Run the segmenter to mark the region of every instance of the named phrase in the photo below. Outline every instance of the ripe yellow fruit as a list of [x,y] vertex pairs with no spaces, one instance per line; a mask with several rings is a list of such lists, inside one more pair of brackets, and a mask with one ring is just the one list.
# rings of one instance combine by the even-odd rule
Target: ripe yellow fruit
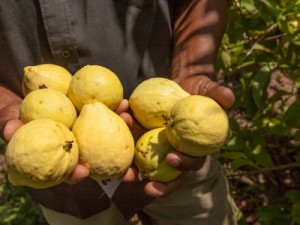
[[221,108],[219,104],[212,99],[208,97],[197,95],[192,95],[179,100],[172,108],[166,122],[167,126],[167,137],[173,147],[179,151],[192,156],[200,156],[207,155],[219,150],[228,140],[231,134],[228,117],[225,111]]
[[72,130],[78,142],[80,154],[80,162],[90,170],[90,178],[97,180],[106,180],[120,177],[129,167],[133,161],[134,149],[134,141],[131,133],[125,121],[118,115],[102,103],[96,101],[95,103],[85,104],[82,109],[78,118],[75,122]]
[[175,150],[173,146],[169,142],[166,135],[166,128],[156,128],[147,132],[139,138],[136,144],[134,161],[138,168],[141,178],[147,178],[151,180],[162,182],[168,182],[174,179],[182,173],[176,169],[165,162],[165,158],[168,153]]
[[26,96],[21,104],[20,109],[20,119],[25,123],[29,122],[36,119],[45,118],[51,119],[64,124],[69,128],[71,128],[73,124],[77,117],[77,112],[73,104],[67,96],[58,91],[51,89],[41,89],[35,90],[31,92]]
[[180,99],[190,95],[185,91],[175,82],[169,79],[160,77],[154,77],[156,78],[151,78],[144,81],[137,86],[129,98],[130,107],[135,117],[140,124],[144,127],[150,130],[156,128],[160,127],[164,127],[165,119],[164,121],[164,116],[168,114],[172,106]]
[[24,125],[17,130],[8,144],[5,154],[9,181],[14,185],[27,186],[38,189],[52,187],[66,180],[74,170],[78,162],[78,147],[73,134],[67,127],[62,124],[49,119],[39,119],[30,122]]
[[79,112],[84,104],[98,102],[100,102],[104,104],[112,110],[115,110],[123,99],[123,87],[117,75],[110,70],[104,67],[96,65],[87,65],[77,71],[74,75],[70,83],[69,89],[67,95],[71,100]]
[[38,64],[40,65],[28,66],[24,68],[24,74],[22,82],[22,87],[23,95],[25,96],[29,93],[34,90],[40,89],[40,87],[45,87],[59,91],[66,95],[68,90],[70,81],[71,81],[72,75],[70,72],[63,67],[53,64]]

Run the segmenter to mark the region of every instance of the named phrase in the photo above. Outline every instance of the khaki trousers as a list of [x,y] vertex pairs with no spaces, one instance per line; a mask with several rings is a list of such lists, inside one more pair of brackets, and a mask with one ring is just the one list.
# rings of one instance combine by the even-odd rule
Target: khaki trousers
[[[235,214],[233,208],[233,202],[229,194],[228,187],[226,179],[217,163],[217,155],[209,156],[203,168],[196,172],[189,172],[184,183],[180,188],[170,195],[164,198],[158,198],[153,201],[143,209],[144,213],[149,216],[154,225],[232,225],[236,225]],[[120,225],[127,224],[123,217],[114,204],[111,204],[110,208],[85,220],[81,220],[77,218],[50,210],[43,207],[42,208],[46,218],[51,225]]]

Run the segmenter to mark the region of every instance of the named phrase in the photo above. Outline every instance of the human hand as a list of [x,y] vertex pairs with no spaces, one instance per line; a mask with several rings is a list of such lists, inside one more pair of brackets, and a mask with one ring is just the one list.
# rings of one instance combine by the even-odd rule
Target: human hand
[[[9,142],[16,131],[24,124],[19,118],[19,111],[21,102],[17,103],[16,103],[8,105],[0,110],[0,127],[2,138],[7,142]],[[79,182],[81,180],[85,179],[89,174],[89,170],[85,167],[81,165],[77,165],[74,171],[70,177],[70,178],[65,182],[70,184]]]
[[[166,162],[178,169],[182,171],[182,174],[177,178],[170,182],[166,183],[157,182],[153,181],[148,182],[145,186],[145,192],[150,195],[156,197],[163,197],[168,195],[174,191],[183,184],[185,176],[188,171],[196,171],[202,168],[204,164],[206,157],[195,157],[184,154],[177,151],[173,151],[166,156]],[[212,98],[218,102],[224,109],[228,109],[234,104],[235,97],[232,91],[228,88],[221,86],[217,83],[212,81],[208,77],[204,76],[194,75],[196,76],[183,77],[177,78],[175,81],[179,83],[185,90],[191,94],[204,95]],[[135,133],[142,135],[144,131],[134,119],[127,113],[120,114],[130,127],[135,128]],[[137,171],[132,168],[123,176],[123,180],[134,180],[137,175]]]
[[[146,194],[156,197],[160,197],[167,196],[175,190],[184,182],[184,178],[187,171],[192,170],[198,170],[203,166],[205,158],[195,157],[191,157],[177,151],[168,154],[165,160],[171,165],[182,171],[181,175],[172,181],[167,183],[163,183],[154,181],[147,182],[144,189]],[[131,115],[127,112],[129,108],[129,102],[125,99],[120,105],[117,111],[127,124],[136,138],[138,138],[144,134],[147,130],[141,126],[138,122],[135,121]],[[132,182],[138,180],[138,170],[134,165],[129,168],[126,172],[121,178],[124,182]]]
[[235,100],[235,97],[233,92],[229,88],[222,86],[216,82],[213,81],[208,77],[204,75],[191,75],[189,76],[180,76],[174,79],[174,81],[178,83],[182,88],[191,94],[196,95],[201,95],[205,96],[210,97],[220,104],[225,110],[231,108]]
[[1,136],[6,142],[10,141],[10,140],[17,129],[23,125],[23,123],[19,118],[19,111],[20,103],[13,103],[15,104],[6,105],[8,106],[4,107],[0,110],[0,126]]
[[[206,157],[197,157],[189,156],[185,154],[178,151],[173,151],[166,156],[166,162],[177,169],[182,171],[182,175],[168,183],[152,182],[146,183],[145,190],[147,194],[157,197],[162,197],[166,196],[171,193],[179,187],[184,181],[185,174],[189,171],[196,171],[202,168],[204,164]],[[225,109],[229,109],[233,105],[235,98],[234,94],[230,89],[220,85],[217,83],[211,80],[206,76],[202,76],[196,75],[194,76],[184,77],[180,77],[175,80],[182,88],[191,94],[198,95],[204,95],[210,97],[216,101]]]

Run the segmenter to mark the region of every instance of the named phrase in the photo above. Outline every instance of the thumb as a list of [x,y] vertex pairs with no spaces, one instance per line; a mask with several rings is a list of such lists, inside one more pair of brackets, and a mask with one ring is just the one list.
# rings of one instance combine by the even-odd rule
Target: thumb
[[4,127],[3,130],[3,136],[4,140],[8,142],[12,137],[14,133],[15,133],[17,129],[21,127],[23,124],[24,123],[20,120],[16,119],[12,119],[8,121],[7,122]]
[[212,81],[211,79],[206,76],[202,75],[190,75],[192,76],[178,77],[174,80],[185,90],[191,94],[196,95],[201,95],[205,96],[210,97],[216,101],[225,109],[229,109],[234,104],[235,98],[234,93],[229,88],[222,86],[216,82]]

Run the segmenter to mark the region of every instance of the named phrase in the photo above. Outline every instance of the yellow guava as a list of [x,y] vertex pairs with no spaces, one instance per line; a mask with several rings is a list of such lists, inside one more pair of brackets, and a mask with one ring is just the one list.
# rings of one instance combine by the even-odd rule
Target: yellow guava
[[61,92],[66,95],[69,87],[69,84],[72,78],[72,74],[67,70],[63,67],[58,65],[52,64],[38,64],[40,65],[28,66],[24,68],[24,75],[22,81],[22,90],[24,97],[29,93],[34,90],[40,89],[40,87],[48,87],[46,88],[57,90]]
[[62,124],[49,119],[39,119],[30,122],[24,125],[17,130],[8,144],[6,149],[5,156],[7,167],[8,178],[11,183],[15,185],[32,187],[38,189],[46,188],[54,186],[66,180],[74,170],[78,162],[78,148],[77,143],[73,134],[66,126]]
[[140,137],[136,143],[134,161],[137,166],[139,170],[139,173],[142,179],[147,178],[151,180],[162,182],[168,182],[174,179],[182,173],[176,169],[165,162],[165,158],[168,153],[175,150],[173,146],[169,142],[166,135],[166,128],[156,128],[151,130],[150,130]]
[[130,107],[135,117],[140,124],[144,127],[150,130],[156,128],[160,127],[164,127],[165,119],[164,121],[164,116],[168,114],[172,106],[180,99],[190,95],[180,87],[175,81],[165,78],[160,77],[156,77],[145,80],[137,86],[129,98]]
[[64,124],[69,128],[71,128],[73,124],[77,117],[77,112],[75,107],[71,101],[67,96],[58,91],[51,89],[41,89],[35,90],[31,92],[25,97],[20,106],[20,119],[25,123],[29,122],[36,119],[42,118],[46,118],[51,119]]
[[101,102],[96,102],[84,105],[78,117],[73,126],[72,130],[78,142],[80,159],[81,164],[85,165],[90,171],[90,178],[97,180],[106,180],[120,177],[129,167],[133,161],[134,149],[134,141],[131,133],[127,125],[123,119]]
[[101,66],[95,65],[87,65],[77,71],[74,75],[70,83],[69,89],[67,95],[72,101],[79,112],[84,104],[96,102],[100,102],[104,104],[112,110],[115,110],[123,99],[123,87],[121,82],[115,73],[107,68]]
[[197,95],[192,95],[182,99],[175,103],[171,110],[166,122],[167,127],[166,130],[168,140],[173,146],[173,147],[179,151],[192,156],[200,156],[207,155],[219,150],[228,140],[231,134],[228,117],[226,113],[217,102],[208,97]]

